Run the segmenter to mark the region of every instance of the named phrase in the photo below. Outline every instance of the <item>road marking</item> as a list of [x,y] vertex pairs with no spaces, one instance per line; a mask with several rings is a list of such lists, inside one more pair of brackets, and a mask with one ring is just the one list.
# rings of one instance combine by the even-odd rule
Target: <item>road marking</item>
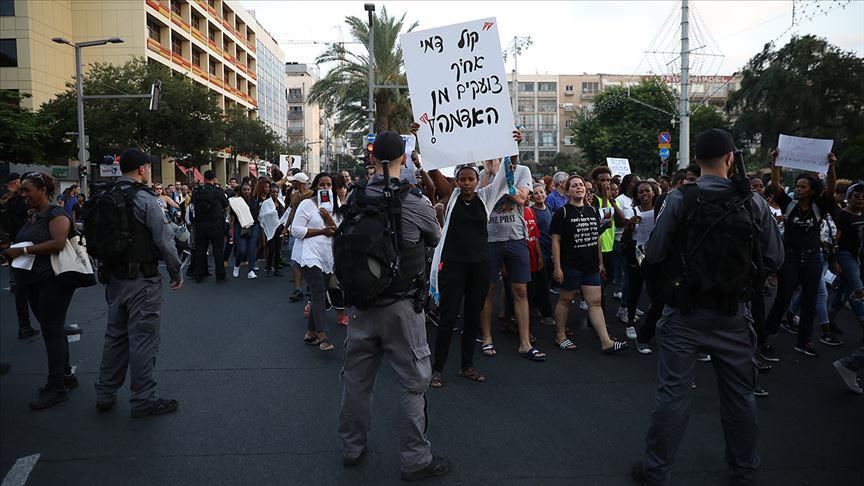
[[33,455],[23,457],[18,459],[10,470],[3,479],[2,486],[22,486],[26,483],[29,476],[41,454],[38,453]]

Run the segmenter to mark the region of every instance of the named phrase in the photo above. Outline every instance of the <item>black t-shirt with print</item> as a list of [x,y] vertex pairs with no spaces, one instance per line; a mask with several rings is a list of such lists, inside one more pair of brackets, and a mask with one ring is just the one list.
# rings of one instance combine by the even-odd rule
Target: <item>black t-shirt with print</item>
[[552,218],[550,229],[550,234],[560,234],[561,263],[586,273],[599,273],[599,256],[598,252],[599,236],[599,227],[600,217],[596,209],[588,205],[578,207],[568,203],[556,211]]
[[[787,249],[796,250],[813,250],[822,248],[821,237],[821,221],[818,221],[812,208],[804,211],[796,204],[784,221],[784,245]],[[784,212],[793,199],[784,193],[778,192],[774,198]],[[817,204],[822,217],[828,214],[829,208],[820,197],[812,203]]]

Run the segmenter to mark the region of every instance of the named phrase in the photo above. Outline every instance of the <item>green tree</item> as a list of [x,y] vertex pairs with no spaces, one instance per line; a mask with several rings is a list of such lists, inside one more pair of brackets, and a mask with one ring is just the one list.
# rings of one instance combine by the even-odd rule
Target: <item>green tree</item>
[[[659,132],[670,129],[671,113],[676,112],[676,97],[670,88],[658,80],[650,79],[630,88],[620,87],[611,87],[595,97],[593,111],[584,110],[577,115],[573,129],[573,133],[584,158],[594,166],[603,165],[606,157],[620,157],[629,159],[633,171],[644,176],[652,176],[659,173],[660,160],[657,154],[657,137]],[[677,150],[677,140],[673,137],[672,154]],[[645,104],[635,102],[627,97],[640,101]]]
[[[317,58],[316,63],[334,62],[338,64],[313,86],[310,92],[310,101],[320,103],[339,116],[334,128],[337,136],[355,130],[364,130],[368,123],[368,68],[369,64],[368,47],[365,53],[359,54],[346,50],[343,44],[332,44]],[[416,21],[406,26],[404,14],[398,18],[389,16],[386,7],[373,19],[374,41],[374,69],[373,78],[375,84],[407,85],[407,80],[403,67],[403,55],[398,43],[400,33],[413,31],[418,25]],[[375,131],[391,130],[407,134],[412,118],[407,89],[388,88],[374,90],[375,118]],[[345,21],[354,40],[368,46],[369,28],[366,20],[350,15]]]
[[[174,74],[163,66],[136,58],[122,65],[92,64],[84,76],[84,94],[132,94],[149,93],[152,83],[157,79],[162,81],[162,94],[158,111],[150,111],[146,99],[85,100],[85,127],[90,140],[91,162],[98,162],[101,155],[118,153],[125,147],[138,146],[158,155],[178,158],[188,165],[200,166],[210,162],[214,152],[223,147],[224,132],[221,111],[208,90],[185,76]],[[77,131],[75,86],[69,82],[66,91],[41,106],[37,117],[49,133],[46,151],[51,157],[77,158],[77,143],[65,133]]]
[[281,144],[277,134],[259,119],[249,117],[246,109],[238,107],[225,113],[223,128],[224,132],[224,146],[230,149],[232,163],[231,174],[237,174],[237,155],[260,158],[272,161],[280,152]]
[[852,177],[864,176],[864,68],[864,60],[850,52],[845,52],[818,37],[808,35],[793,38],[784,46],[776,51],[773,44],[766,44],[762,51],[749,60],[743,70],[740,89],[731,94],[726,106],[727,111],[735,120],[734,129],[739,139],[746,144],[759,147],[761,159],[767,161],[767,151],[776,145],[780,134],[835,140],[834,151],[839,156],[838,171],[841,176]]
[[22,163],[45,162],[45,154],[43,146],[47,132],[33,112],[21,108],[21,100],[31,95],[9,90],[0,90],[0,131],[3,135],[0,139],[0,160]]

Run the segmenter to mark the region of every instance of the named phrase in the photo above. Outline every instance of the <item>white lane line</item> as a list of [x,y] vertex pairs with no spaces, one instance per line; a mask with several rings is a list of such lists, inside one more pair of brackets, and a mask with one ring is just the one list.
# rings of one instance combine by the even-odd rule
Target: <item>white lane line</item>
[[24,486],[29,476],[41,454],[38,453],[33,455],[23,457],[18,459],[10,470],[3,479],[2,486]]

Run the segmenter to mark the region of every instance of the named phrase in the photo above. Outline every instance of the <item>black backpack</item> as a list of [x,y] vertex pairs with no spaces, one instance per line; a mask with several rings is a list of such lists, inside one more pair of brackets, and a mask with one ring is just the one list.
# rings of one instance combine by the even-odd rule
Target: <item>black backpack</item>
[[758,240],[761,229],[753,217],[752,204],[753,192],[743,195],[735,185],[721,191],[706,191],[693,184],[681,187],[683,195],[682,218],[677,222],[673,240],[673,251],[659,270],[665,275],[658,289],[661,293],[666,304],[678,308],[686,314],[697,308],[710,308],[731,316],[737,312],[739,303],[751,299],[753,282],[757,281],[762,270],[761,251]]
[[[217,196],[213,188],[205,186],[196,188],[192,196],[191,202],[194,207],[194,220],[204,221],[213,215],[218,205],[216,198]],[[221,210],[221,205],[218,209]]]
[[129,183],[121,182],[116,184],[108,183],[100,183],[95,186],[93,195],[85,204],[83,210],[84,233],[88,252],[92,257],[104,262],[120,261],[128,255],[134,239],[132,199],[138,190],[148,190],[145,185],[138,183]]
[[362,309],[370,308],[374,303],[394,281],[399,274],[401,230],[401,203],[412,188],[406,183],[399,183],[397,188],[385,187],[383,196],[367,196],[365,182],[361,182],[352,189],[351,196],[343,208],[343,220],[338,228],[334,238],[334,272],[344,293],[347,304]]

